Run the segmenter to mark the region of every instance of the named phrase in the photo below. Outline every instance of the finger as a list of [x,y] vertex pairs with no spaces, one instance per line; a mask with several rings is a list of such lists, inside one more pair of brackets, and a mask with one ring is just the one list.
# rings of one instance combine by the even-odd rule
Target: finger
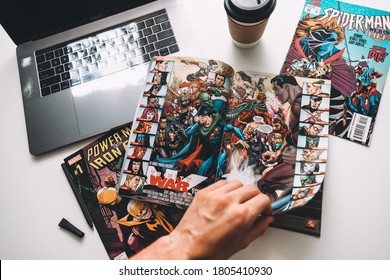
[[243,185],[243,183],[241,181],[237,180],[232,180],[234,181],[225,181],[227,182],[223,187],[217,188],[215,189],[216,195],[219,194],[226,193],[232,191],[233,191],[242,187]]
[[256,185],[252,184],[247,184],[245,185],[232,191],[232,193],[233,197],[237,198],[239,203],[241,203],[245,202],[250,199],[260,194],[260,190],[258,189]]
[[271,204],[270,200],[268,196],[260,192],[257,195],[249,199],[242,204],[245,205],[252,211],[252,214],[256,216],[261,214],[266,216],[268,215],[272,215],[272,211]]
[[224,185],[227,184],[227,181],[224,180],[220,180],[212,184],[207,187],[207,190],[212,191],[219,188]]

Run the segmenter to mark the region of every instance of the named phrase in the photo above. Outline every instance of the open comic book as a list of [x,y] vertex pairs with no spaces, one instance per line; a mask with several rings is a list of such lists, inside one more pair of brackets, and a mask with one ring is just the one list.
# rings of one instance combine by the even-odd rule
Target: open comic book
[[[324,180],[327,159],[330,89],[330,80],[314,79],[247,71],[235,71],[230,65],[221,61],[188,57],[155,57],[150,66],[143,93],[135,116],[121,173],[118,194],[145,201],[182,208],[187,208],[196,192],[219,179],[233,180],[238,178],[246,183],[255,183],[261,191],[270,197],[274,213],[284,212],[304,205],[318,193]],[[135,175],[139,177],[139,183],[135,186],[127,183]],[[312,88],[320,89],[312,92]]]
[[331,79],[331,87],[330,120],[329,133],[368,146],[371,139],[379,107],[385,84],[389,66],[388,50],[390,46],[390,12],[365,7],[334,0],[307,0],[304,7],[281,72],[283,74],[321,79]]
[[[88,210],[98,233],[110,259],[126,259],[152,243],[158,238],[171,232],[181,218],[183,210],[165,207],[140,201],[135,201],[117,194],[118,180],[127,145],[132,123],[113,129],[83,148],[64,159],[63,167],[71,186],[77,190]],[[136,185],[137,178],[133,179]]]

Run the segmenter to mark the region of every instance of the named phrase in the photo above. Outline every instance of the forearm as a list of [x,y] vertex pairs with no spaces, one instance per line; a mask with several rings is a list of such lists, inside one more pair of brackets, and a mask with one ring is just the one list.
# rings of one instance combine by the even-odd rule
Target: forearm
[[186,243],[178,243],[172,240],[172,236],[169,235],[161,237],[149,246],[130,258],[130,260],[171,260],[178,260],[176,259],[185,260],[190,259],[186,253],[186,249],[183,247],[179,248],[175,245],[180,244],[182,245]]

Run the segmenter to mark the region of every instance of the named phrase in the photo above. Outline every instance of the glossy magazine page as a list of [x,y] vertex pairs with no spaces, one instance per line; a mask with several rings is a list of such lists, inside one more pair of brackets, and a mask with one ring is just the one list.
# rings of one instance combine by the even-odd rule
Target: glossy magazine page
[[313,1],[307,0],[303,8],[302,14],[296,29],[292,37],[291,45],[280,73],[291,75],[323,79],[331,79],[332,84],[330,110],[330,133],[357,143],[368,146],[372,136],[378,111],[386,80],[389,64],[388,52],[390,45],[390,12],[380,10],[333,0],[327,0]]
[[[325,176],[328,141],[330,80],[304,78],[249,71],[235,71],[227,64],[216,60],[184,57],[160,57],[151,62],[144,90],[134,122],[121,172],[119,194],[137,199],[180,208],[187,208],[197,191],[220,179],[234,180],[239,179],[247,183],[255,183],[261,191],[270,197],[275,214],[290,210],[306,204],[319,192]],[[129,175],[136,175],[141,178],[139,186],[124,187]]]

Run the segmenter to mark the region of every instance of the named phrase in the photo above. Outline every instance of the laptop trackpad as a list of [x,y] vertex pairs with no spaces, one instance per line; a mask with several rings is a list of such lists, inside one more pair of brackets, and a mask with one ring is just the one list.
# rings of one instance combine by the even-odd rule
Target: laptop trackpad
[[87,136],[106,131],[119,125],[129,122],[133,119],[140,97],[144,88],[145,81],[145,77],[147,73],[147,65],[130,70],[129,69],[77,86],[72,89],[77,117],[81,136]]

